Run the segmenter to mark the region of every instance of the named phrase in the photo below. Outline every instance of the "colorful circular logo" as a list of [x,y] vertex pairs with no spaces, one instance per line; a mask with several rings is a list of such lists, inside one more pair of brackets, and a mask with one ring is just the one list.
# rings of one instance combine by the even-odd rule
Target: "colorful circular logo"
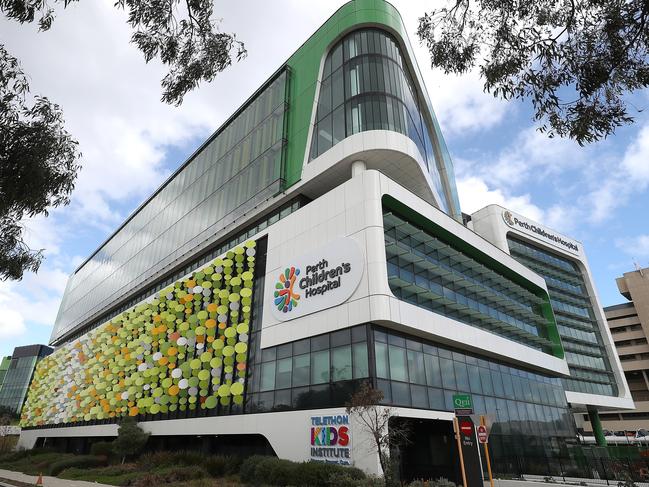
[[286,313],[297,307],[300,296],[293,289],[295,283],[296,277],[300,274],[300,270],[293,267],[286,268],[284,272],[280,273],[278,281],[275,286],[276,289],[274,293],[275,299],[275,303],[277,309]]

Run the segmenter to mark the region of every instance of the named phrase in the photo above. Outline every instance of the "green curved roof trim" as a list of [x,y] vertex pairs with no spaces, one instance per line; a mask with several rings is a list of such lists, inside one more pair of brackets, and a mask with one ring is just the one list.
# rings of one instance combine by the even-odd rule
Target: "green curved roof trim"
[[21,416],[21,427],[97,420],[199,409],[215,409],[217,405],[242,404],[245,386],[255,263],[256,241],[248,241],[155,295],[74,341],[58,349],[38,363]]

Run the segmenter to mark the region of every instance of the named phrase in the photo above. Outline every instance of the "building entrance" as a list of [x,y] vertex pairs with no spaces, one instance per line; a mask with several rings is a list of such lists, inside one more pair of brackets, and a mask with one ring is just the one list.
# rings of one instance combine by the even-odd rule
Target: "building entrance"
[[413,418],[393,417],[390,422],[390,428],[407,428],[409,441],[394,449],[392,454],[398,463],[398,471],[401,481],[411,481],[416,479],[435,480],[443,477],[458,485],[462,483],[456,442],[451,421],[435,420]]

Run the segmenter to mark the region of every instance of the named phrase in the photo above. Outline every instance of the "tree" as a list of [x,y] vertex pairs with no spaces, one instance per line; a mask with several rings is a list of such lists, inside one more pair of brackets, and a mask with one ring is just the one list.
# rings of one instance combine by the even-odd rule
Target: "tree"
[[[31,250],[23,239],[24,219],[41,214],[47,216],[49,208],[68,204],[79,169],[80,154],[77,143],[65,129],[62,109],[45,97],[36,96],[28,103],[29,84],[16,58],[10,55],[0,42],[0,280],[21,279],[25,271],[37,272],[43,258],[43,250]],[[162,80],[162,101],[178,106],[182,103],[185,94],[197,86],[202,81],[212,81],[218,73],[246,55],[244,44],[236,39],[235,35],[219,32],[218,23],[213,17],[213,1],[207,0],[116,0],[115,6],[128,12],[128,23],[133,29],[131,40],[143,54],[147,63],[156,58],[169,67],[169,71]],[[40,32],[48,30],[54,21],[54,8],[45,0],[0,0],[0,11],[8,17],[21,23],[38,22]],[[76,0],[53,0],[52,4],[66,8]]]
[[616,128],[633,121],[625,94],[649,86],[649,29],[647,25],[649,4],[646,0],[560,0],[549,2],[530,0],[494,2],[487,0],[453,0],[449,7],[437,9],[420,17],[417,35],[429,50],[433,67],[441,68],[445,73],[464,73],[477,66],[484,81],[484,91],[505,99],[530,99],[534,109],[534,119],[540,124],[539,129],[552,137],[556,135],[573,139],[581,145],[599,140],[613,134]]
[[28,82],[17,61],[0,44],[0,279],[20,279],[26,270],[37,272],[42,259],[42,251],[31,251],[22,239],[23,219],[40,214],[48,215],[48,208],[67,204],[79,168],[77,143],[64,128],[63,116],[59,107],[44,97],[36,96],[31,105],[27,105]]
[[144,432],[138,425],[135,419],[131,417],[125,417],[120,423],[118,429],[118,436],[112,443],[113,453],[122,457],[122,464],[127,457],[137,455],[143,449],[149,438],[149,433]]
[[372,438],[371,451],[378,453],[380,465],[385,481],[386,486],[391,485],[394,479],[390,461],[390,449],[403,444],[409,442],[409,430],[404,424],[390,423],[390,419],[397,415],[393,408],[380,405],[383,398],[383,392],[373,388],[368,382],[364,382],[356,393],[352,395],[346,406],[346,412],[360,423],[361,427]]
[[[163,88],[162,101],[171,104],[180,105],[185,94],[197,86],[202,81],[211,82],[217,74],[232,64],[233,57],[239,60],[246,56],[245,45],[232,34],[218,32],[218,23],[213,15],[213,0],[116,0],[114,6],[128,12],[128,24],[134,29],[130,40],[143,53],[146,63],[157,58],[164,64],[169,66],[169,71],[161,83]],[[39,31],[47,31],[54,21],[54,10],[46,0],[0,0],[0,10],[9,18],[22,23],[30,23],[38,19]],[[54,4],[66,8],[77,0],[53,0]]]

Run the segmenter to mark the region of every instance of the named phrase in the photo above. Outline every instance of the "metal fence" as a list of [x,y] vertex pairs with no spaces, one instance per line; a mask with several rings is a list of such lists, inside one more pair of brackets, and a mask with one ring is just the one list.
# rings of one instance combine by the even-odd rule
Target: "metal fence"
[[649,458],[642,457],[636,458],[577,457],[573,458],[561,457],[526,457],[512,456],[493,459],[492,466],[494,476],[504,478],[521,478],[543,480],[547,482],[565,482],[585,485],[589,484],[612,485],[617,487],[620,482],[624,483],[628,482],[630,487],[631,481],[640,487],[649,487]]

